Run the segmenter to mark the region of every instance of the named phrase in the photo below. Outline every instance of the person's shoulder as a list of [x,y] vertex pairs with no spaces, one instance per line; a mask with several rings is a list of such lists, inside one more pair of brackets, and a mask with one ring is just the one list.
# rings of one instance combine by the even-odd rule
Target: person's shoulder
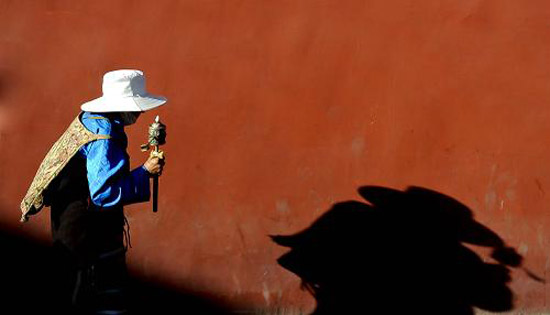
[[84,112],[81,117],[81,121],[84,126],[90,131],[96,134],[108,135],[113,136],[113,127],[111,122],[106,115],[99,113]]

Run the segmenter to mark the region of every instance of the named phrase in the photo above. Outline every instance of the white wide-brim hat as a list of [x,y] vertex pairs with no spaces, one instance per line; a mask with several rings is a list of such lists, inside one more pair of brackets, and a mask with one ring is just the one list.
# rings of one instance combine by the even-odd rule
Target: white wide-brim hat
[[103,82],[102,86],[103,96],[87,102],[81,105],[81,110],[91,112],[142,112],[150,110],[163,105],[168,100],[164,97],[150,94],[146,91],[145,82],[145,77],[142,71],[138,70],[117,70],[106,73],[103,77]]

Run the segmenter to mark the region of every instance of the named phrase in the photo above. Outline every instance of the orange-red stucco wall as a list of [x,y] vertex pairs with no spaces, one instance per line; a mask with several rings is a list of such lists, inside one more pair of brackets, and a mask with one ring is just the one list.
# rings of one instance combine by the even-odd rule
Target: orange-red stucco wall
[[[145,278],[209,294],[232,305],[236,309],[279,309],[310,312],[316,305],[311,295],[299,289],[300,279],[277,264],[276,259],[288,250],[271,242],[269,234],[292,234],[306,227],[338,201],[361,198],[355,190],[367,184],[403,189],[411,185],[426,187],[458,199],[472,210],[477,221],[490,228],[524,257],[524,266],[543,279],[549,270],[550,212],[550,1],[473,0],[457,1],[370,0],[366,1],[67,1],[0,0],[0,221],[18,233],[46,242],[49,237],[48,209],[20,225],[18,206],[44,154],[79,110],[80,103],[101,95],[101,76],[108,70],[137,67],[146,73],[150,92],[167,96],[170,102],[157,112],[144,114],[128,131],[132,164],[137,165],[146,159],[138,147],[145,139],[147,126],[158,113],[168,127],[166,168],[160,182],[160,211],[152,214],[149,203],[127,208],[134,244],[127,257],[131,270]],[[515,295],[515,310],[550,311],[546,303],[550,292],[545,284],[528,277],[521,269],[514,269],[510,286]]]

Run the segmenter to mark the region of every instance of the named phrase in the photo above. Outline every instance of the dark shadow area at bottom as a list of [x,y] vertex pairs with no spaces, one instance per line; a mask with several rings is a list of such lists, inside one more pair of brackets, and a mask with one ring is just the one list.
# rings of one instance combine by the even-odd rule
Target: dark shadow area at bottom
[[[508,285],[511,280],[510,268],[522,267],[522,257],[499,236],[487,227],[476,221],[471,210],[457,200],[435,191],[415,186],[403,191],[382,187],[366,186],[359,189],[359,193],[368,203],[356,201],[346,201],[334,204],[330,209],[304,230],[293,235],[284,235],[271,236],[275,242],[291,250],[278,259],[280,265],[300,277],[302,281],[302,287],[310,292],[318,303],[314,314],[420,314],[473,315],[475,308],[496,312],[513,310],[513,293]],[[486,247],[492,251],[491,258],[487,262],[464,244]],[[536,281],[543,282],[541,278],[531,277]]]
[[[50,246],[39,244],[0,229],[0,279],[3,291],[0,296],[0,313],[10,314],[67,314],[62,305],[56,305],[56,295],[63,291],[52,270],[55,270],[53,252]],[[132,293],[129,303],[130,314],[231,314],[228,308],[215,300],[192,292],[182,292],[159,284],[146,282],[132,276],[129,280],[129,286]]]

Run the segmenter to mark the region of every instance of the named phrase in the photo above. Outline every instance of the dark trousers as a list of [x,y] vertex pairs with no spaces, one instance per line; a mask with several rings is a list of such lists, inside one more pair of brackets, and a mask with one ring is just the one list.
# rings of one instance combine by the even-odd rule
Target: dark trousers
[[93,261],[82,262],[61,246],[57,246],[56,278],[58,282],[54,284],[59,290],[57,305],[60,314],[128,314],[128,301],[127,270],[125,260],[125,247],[103,253]]

